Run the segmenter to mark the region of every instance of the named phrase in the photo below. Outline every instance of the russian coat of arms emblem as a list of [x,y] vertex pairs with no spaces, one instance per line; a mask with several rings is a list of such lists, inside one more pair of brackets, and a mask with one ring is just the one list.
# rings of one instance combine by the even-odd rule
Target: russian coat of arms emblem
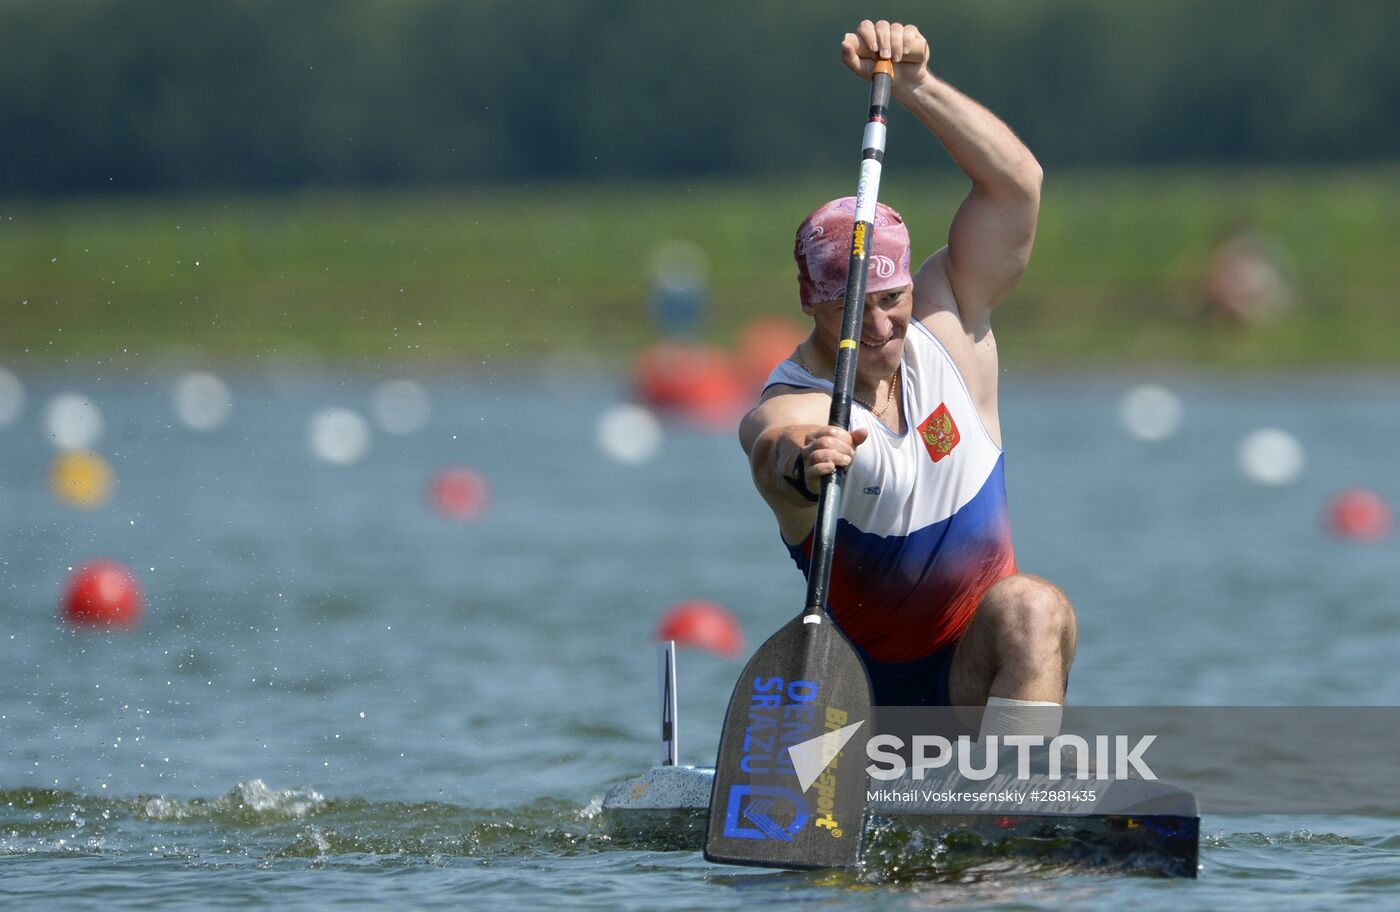
[[948,455],[956,446],[960,439],[960,433],[945,403],[941,405],[918,426],[919,434],[933,461],[937,462]]

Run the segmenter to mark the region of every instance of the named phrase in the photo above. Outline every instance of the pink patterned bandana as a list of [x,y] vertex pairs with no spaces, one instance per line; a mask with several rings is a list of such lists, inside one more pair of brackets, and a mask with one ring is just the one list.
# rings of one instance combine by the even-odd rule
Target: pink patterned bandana
[[[845,197],[824,204],[806,218],[797,231],[794,255],[797,264],[801,303],[811,304],[842,299],[845,293],[852,240],[855,206],[855,197]],[[867,276],[867,294],[911,284],[909,235],[907,228],[899,214],[889,206],[878,202]]]

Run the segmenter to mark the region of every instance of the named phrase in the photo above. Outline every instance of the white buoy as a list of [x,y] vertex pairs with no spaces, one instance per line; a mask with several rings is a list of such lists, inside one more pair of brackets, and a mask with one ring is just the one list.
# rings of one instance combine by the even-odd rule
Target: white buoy
[[1279,486],[1295,482],[1304,469],[1306,460],[1302,445],[1291,433],[1275,428],[1266,428],[1252,431],[1241,441],[1237,453],[1238,463],[1243,474],[1250,480],[1260,484]]
[[66,392],[57,395],[48,402],[45,415],[45,428],[53,444],[61,451],[92,450],[104,432],[105,424],[100,408],[89,398],[78,393]]
[[661,446],[663,434],[660,422],[647,408],[633,404],[622,404],[610,408],[603,413],[596,426],[595,439],[599,448],[609,457],[619,462],[636,465],[643,463],[654,457]]
[[1182,409],[1179,397],[1167,388],[1153,384],[1143,384],[1132,387],[1121,397],[1119,412],[1121,422],[1127,432],[1136,439],[1148,442],[1159,442],[1169,439],[1179,430],[1182,419]]
[[378,384],[371,396],[371,412],[377,425],[386,432],[397,435],[405,435],[417,432],[425,425],[430,413],[430,398],[426,389],[420,384],[411,380],[397,379]]
[[349,465],[361,459],[367,451],[370,443],[370,428],[368,422],[356,412],[342,408],[329,408],[317,413],[310,422],[308,434],[309,445],[314,455],[323,461],[338,465]]
[[228,387],[221,378],[211,372],[197,371],[184,374],[176,381],[173,391],[173,402],[176,415],[180,422],[190,429],[198,431],[211,431],[225,425],[232,407],[232,395]]
[[23,412],[26,400],[24,386],[20,380],[15,374],[4,368],[0,368],[0,427],[7,425],[18,419]]

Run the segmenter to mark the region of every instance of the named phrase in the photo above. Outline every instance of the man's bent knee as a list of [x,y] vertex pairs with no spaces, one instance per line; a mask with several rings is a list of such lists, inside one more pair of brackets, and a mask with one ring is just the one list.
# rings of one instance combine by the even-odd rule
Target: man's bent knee
[[984,704],[989,694],[1024,699],[1062,699],[1064,686],[1074,656],[1077,628],[1073,608],[1062,590],[1040,577],[1018,574],[1001,580],[988,589],[959,645],[950,673],[950,694],[955,705],[971,706]]
[[1058,642],[1072,650],[1077,636],[1077,627],[1073,608],[1065,594],[1055,585],[1038,577],[1020,574],[1001,579],[986,592],[978,613],[985,612],[999,633],[1014,638],[1043,643]]
[[1077,638],[1077,625],[1073,608],[1065,594],[1055,585],[1039,577],[1017,574],[998,581],[985,594],[977,612],[993,637],[1003,649],[1024,655],[1048,658],[1058,651],[1060,661],[1066,671],[1073,659]]

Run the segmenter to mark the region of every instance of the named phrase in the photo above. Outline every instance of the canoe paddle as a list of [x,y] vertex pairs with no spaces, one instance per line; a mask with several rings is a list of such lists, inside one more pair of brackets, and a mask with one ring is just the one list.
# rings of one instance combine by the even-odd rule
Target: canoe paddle
[[[861,659],[828,613],[827,594],[845,470],[823,477],[818,503],[804,611],[761,645],[745,667],[731,698],[723,724],[710,803],[704,857],[713,862],[787,868],[852,867],[859,861],[867,802],[866,745],[870,733],[871,699],[869,678]],[[877,60],[872,80],[869,115],[865,131],[829,425],[849,428],[869,258],[885,142],[893,69],[890,60]]]

